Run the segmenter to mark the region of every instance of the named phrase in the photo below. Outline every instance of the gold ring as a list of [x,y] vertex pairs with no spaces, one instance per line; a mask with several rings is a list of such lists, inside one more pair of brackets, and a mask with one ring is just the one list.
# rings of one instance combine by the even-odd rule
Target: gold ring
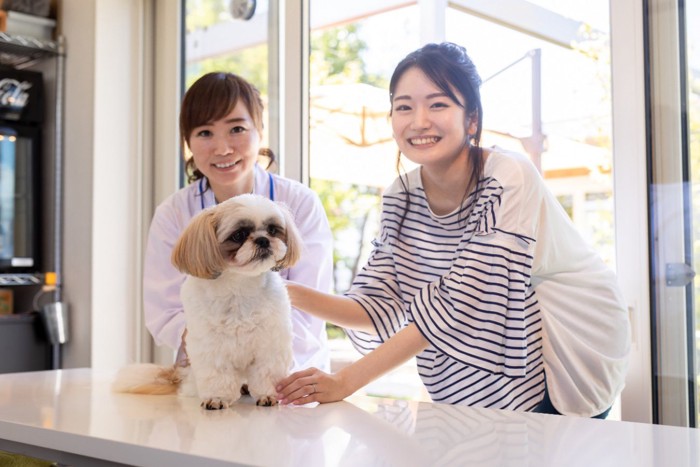
[[315,394],[317,392],[316,387],[316,383],[312,383],[313,387],[313,393],[311,394]]

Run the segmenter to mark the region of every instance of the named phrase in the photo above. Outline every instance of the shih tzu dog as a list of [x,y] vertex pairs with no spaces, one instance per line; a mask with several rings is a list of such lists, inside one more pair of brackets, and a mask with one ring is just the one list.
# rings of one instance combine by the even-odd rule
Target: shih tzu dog
[[199,397],[203,408],[214,410],[227,408],[248,391],[260,406],[277,405],[275,384],[287,374],[292,364],[292,337],[289,299],[285,285],[276,271],[291,266],[299,259],[301,243],[290,213],[286,208],[262,196],[246,194],[237,196],[204,211],[193,219],[179,238],[172,252],[172,261],[176,268],[188,275],[180,291],[187,323],[186,346],[190,366],[166,368],[149,364],[132,365],[122,369],[118,375],[114,387],[115,391],[145,394],[171,394],[177,392],[181,395]]

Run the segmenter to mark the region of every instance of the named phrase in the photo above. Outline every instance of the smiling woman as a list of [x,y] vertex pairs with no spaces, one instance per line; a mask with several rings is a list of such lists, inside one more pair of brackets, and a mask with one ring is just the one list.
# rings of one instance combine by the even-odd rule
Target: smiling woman
[[[158,344],[164,344],[179,352],[176,361],[183,365],[187,362],[185,342],[187,332],[180,291],[185,275],[176,270],[170,262],[174,244],[192,218],[202,211],[238,195],[255,193],[286,205],[292,214],[303,241],[304,257],[292,267],[281,270],[282,278],[301,282],[310,287],[330,291],[332,259],[330,227],[318,197],[306,186],[265,171],[256,162],[259,155],[264,154],[274,160],[274,153],[261,147],[263,105],[258,90],[246,80],[232,73],[214,72],[203,75],[191,86],[183,99],[180,120],[181,142],[192,153],[186,163],[189,185],[173,194],[157,208],[149,233],[144,272],[144,300],[146,325]],[[296,366],[320,365],[328,369],[329,361],[324,322],[297,310],[292,310],[294,361]]]
[[630,346],[629,320],[615,276],[597,253],[587,245],[528,157],[497,147],[481,148],[482,105],[479,90],[480,78],[464,47],[445,42],[422,46],[399,62],[390,82],[394,136],[403,156],[421,166],[398,177],[383,195],[381,226],[369,259],[344,296],[326,295],[297,284],[287,285],[292,305],[346,328],[353,343],[366,356],[332,375],[312,368],[292,374],[279,383],[277,400],[298,404],[339,401],[415,355],[419,373],[433,401],[481,407],[605,418],[623,386]]

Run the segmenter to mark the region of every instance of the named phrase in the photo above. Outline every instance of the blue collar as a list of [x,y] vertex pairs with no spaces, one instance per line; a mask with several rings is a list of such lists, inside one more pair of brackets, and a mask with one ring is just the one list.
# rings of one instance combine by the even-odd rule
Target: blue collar
[[[205,178],[204,177],[199,180],[199,192],[201,208],[203,210],[205,209],[204,196],[204,182]],[[275,200],[275,195],[273,178],[271,173],[268,173],[269,185],[269,199],[273,201]]]

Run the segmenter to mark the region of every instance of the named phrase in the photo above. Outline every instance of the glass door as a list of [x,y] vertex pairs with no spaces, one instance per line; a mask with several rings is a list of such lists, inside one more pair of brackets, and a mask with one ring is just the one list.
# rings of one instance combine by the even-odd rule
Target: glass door
[[694,427],[698,425],[698,349],[700,305],[697,299],[700,286],[700,279],[696,273],[700,252],[700,51],[700,36],[696,28],[689,27],[700,22],[700,0],[649,1],[646,22],[648,31],[647,58],[650,74],[648,81],[648,127],[650,159],[650,184],[649,191],[652,286],[652,363],[654,394],[654,421],[658,423]]
[[[700,22],[700,0],[691,0],[686,2],[682,20],[683,28],[682,33],[685,39],[685,55],[687,62],[686,75],[688,80],[686,136],[687,146],[687,156],[691,162],[693,204],[692,208],[693,216],[696,220],[693,225],[692,239],[700,239],[700,30],[697,26]],[[690,346],[693,356],[692,377],[690,384],[693,390],[693,403],[692,407],[696,428],[700,419],[700,406],[698,399],[700,384],[700,377],[698,351],[700,347],[700,304],[695,300],[693,304]],[[693,259],[695,264],[700,264],[700,241],[693,245]],[[693,298],[699,296],[700,290],[700,278],[695,277]]]

